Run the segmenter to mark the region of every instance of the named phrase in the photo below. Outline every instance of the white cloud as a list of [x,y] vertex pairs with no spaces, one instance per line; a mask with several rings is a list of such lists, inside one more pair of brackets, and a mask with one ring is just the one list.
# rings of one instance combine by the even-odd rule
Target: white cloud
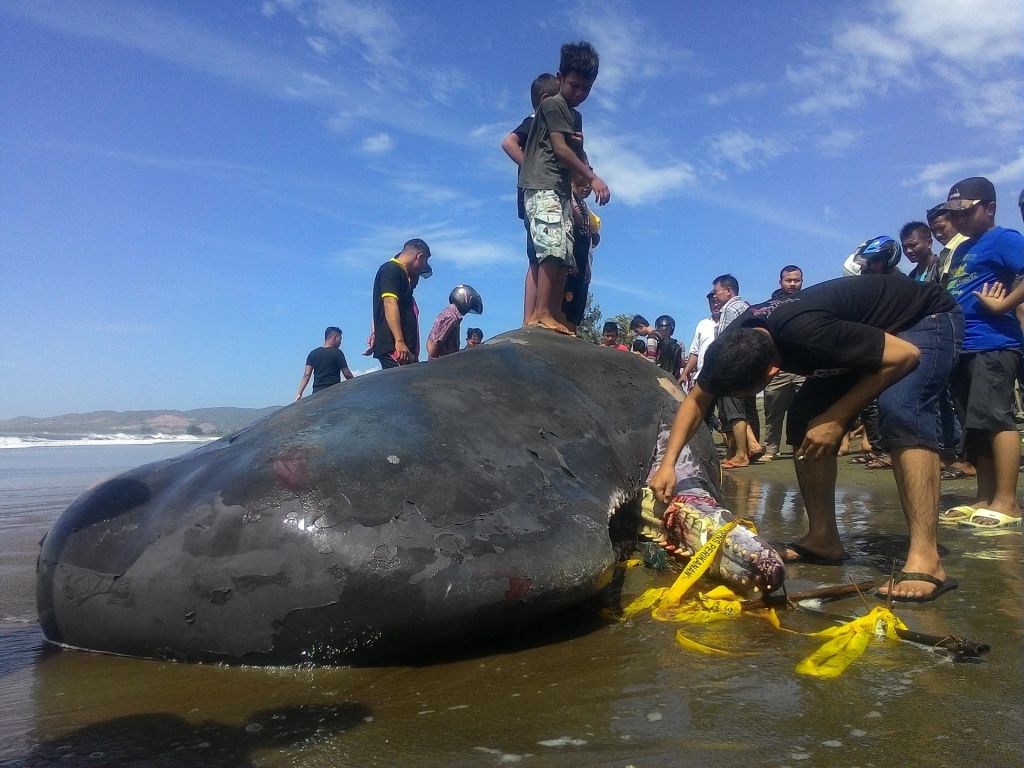
[[576,16],[580,30],[586,39],[593,44],[600,58],[599,74],[592,97],[606,108],[615,109],[617,97],[633,88],[634,84],[664,74],[666,70],[688,57],[690,53],[676,44],[661,40],[656,30],[641,22],[638,16],[631,12],[623,12],[609,5],[580,2]]
[[854,146],[861,136],[861,132],[848,128],[835,128],[821,135],[815,140],[815,144],[819,151],[826,157],[840,157],[848,150]]
[[503,139],[509,133],[510,127],[507,122],[494,122],[480,125],[470,130],[468,135],[475,140],[485,140],[497,142]]
[[408,180],[395,182],[398,189],[413,199],[418,203],[433,206],[442,205],[448,208],[479,208],[483,203],[469,195],[465,191],[439,184]]
[[988,172],[987,177],[994,183],[1003,183],[1018,182],[1024,179],[1024,147],[1021,146],[1015,159],[998,166]]
[[1010,184],[1024,180],[1024,146],[1016,149],[1016,156],[1006,161],[995,161],[990,158],[961,158],[927,165],[914,177],[904,182],[904,186],[921,188],[922,193],[933,199],[945,199],[951,185],[961,178],[978,175],[988,178],[995,184]]
[[768,91],[770,85],[766,82],[749,81],[734,84],[717,92],[706,95],[705,100],[709,106],[718,107],[723,106],[733,101],[747,99],[751,97],[760,95]]
[[329,99],[340,103],[352,101],[354,96],[346,87],[305,72],[282,57],[251,48],[226,37],[214,34],[160,8],[138,6],[126,3],[112,3],[96,0],[86,5],[56,0],[48,3],[34,2],[4,9],[29,19],[43,27],[140,51],[161,60],[243,84],[278,97]]
[[364,152],[377,155],[389,153],[394,147],[394,142],[388,133],[382,133],[364,138],[360,144]]
[[1020,76],[1024,47],[1021,42],[1024,25],[1024,4],[1017,0],[960,0],[937,7],[932,0],[889,0],[874,7],[857,22],[841,20],[827,45],[803,48],[803,64],[788,66],[786,76],[798,95],[792,110],[803,115],[823,114],[860,107],[870,99],[897,87],[902,94],[920,90],[924,83],[945,83],[952,120],[1007,135],[1019,130],[1024,109],[1024,83]]
[[388,258],[398,252],[405,241],[413,237],[423,238],[430,246],[435,273],[440,273],[448,266],[480,268],[516,264],[522,260],[522,246],[519,238],[499,240],[488,233],[479,233],[467,227],[447,222],[418,224],[410,223],[401,227],[380,225],[332,254],[331,259],[338,265],[370,273]]
[[588,150],[596,172],[611,188],[613,200],[631,206],[654,202],[672,195],[697,181],[694,167],[685,161],[677,161],[658,166],[653,165],[650,160],[627,148],[625,137],[604,136],[588,140]]
[[782,142],[768,137],[755,137],[744,131],[737,129],[718,134],[707,139],[715,162],[730,164],[740,171],[749,171],[765,165],[786,152],[786,147]]
[[319,36],[311,36],[306,38],[307,44],[319,55],[324,56],[329,53],[332,47],[330,43],[326,38]]
[[392,67],[397,64],[394,52],[403,39],[401,28],[394,16],[386,8],[376,5],[354,3],[347,0],[274,0],[274,10],[281,10],[294,14],[302,24],[314,27],[331,36],[339,45],[356,50],[367,63],[376,67],[385,66]]
[[984,73],[989,65],[1022,58],[1024,51],[1021,41],[1024,24],[1024,5],[1018,0],[960,0],[943,4],[939,10],[933,0],[889,0],[889,13],[891,20],[890,39],[910,42],[909,46],[922,51],[926,56],[946,59],[975,72]]

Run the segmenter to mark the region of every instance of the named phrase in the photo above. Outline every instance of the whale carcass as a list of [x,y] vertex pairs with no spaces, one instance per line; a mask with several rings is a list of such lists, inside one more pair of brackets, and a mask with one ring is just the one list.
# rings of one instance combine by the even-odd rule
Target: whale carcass
[[87,491],[64,512],[43,541],[37,568],[37,599],[43,636],[55,644],[142,657],[259,664],[354,663],[410,654],[454,638],[524,622],[586,600],[606,586],[615,562],[608,519],[645,484],[659,433],[674,415],[679,395],[675,384],[644,359],[538,329],[522,329],[442,360],[359,377],[284,408],[239,432],[183,455],[126,472]]

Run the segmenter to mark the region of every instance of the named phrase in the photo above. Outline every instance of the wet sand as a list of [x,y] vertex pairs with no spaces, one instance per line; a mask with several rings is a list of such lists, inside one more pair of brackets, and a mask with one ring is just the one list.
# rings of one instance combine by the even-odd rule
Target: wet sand
[[[794,666],[821,641],[775,631],[763,622],[741,619],[686,630],[700,642],[750,654],[716,658],[681,649],[673,638],[678,625],[657,622],[643,615],[624,625],[602,621],[596,604],[452,658],[422,665],[361,668],[257,669],[163,663],[46,648],[34,623],[33,572],[37,541],[71,498],[91,481],[78,476],[55,484],[39,501],[18,507],[16,482],[5,484],[0,535],[0,765],[263,766],[734,766],[881,766],[896,762],[916,766],[1010,766],[1024,762],[1021,686],[1024,682],[1024,555],[1021,530],[940,532],[948,572],[961,586],[934,603],[895,608],[911,629],[938,635],[953,633],[991,644],[993,650],[978,663],[954,663],[944,656],[907,643],[875,644],[837,680],[817,680],[795,675]],[[907,541],[891,471],[868,471],[840,460],[839,525],[854,557],[841,567],[794,565],[789,570],[789,591],[865,578],[882,582]],[[731,509],[754,519],[766,537],[782,543],[802,534],[805,519],[790,460],[727,472],[724,487]],[[637,568],[626,572],[618,605],[648,587],[670,583],[674,575]],[[970,500],[972,480],[943,483],[943,506]],[[787,612],[782,624],[803,632],[825,628],[821,617]],[[828,606],[830,612],[866,611],[854,597]]]

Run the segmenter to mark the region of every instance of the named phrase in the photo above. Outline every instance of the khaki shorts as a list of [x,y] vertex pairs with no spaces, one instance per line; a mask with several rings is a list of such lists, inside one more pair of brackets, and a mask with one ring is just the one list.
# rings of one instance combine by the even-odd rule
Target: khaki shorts
[[573,255],[572,220],[568,197],[563,199],[553,190],[525,190],[524,198],[526,217],[530,227],[530,234],[536,254],[537,261],[541,262],[547,258],[553,258],[561,262],[570,269],[576,265]]

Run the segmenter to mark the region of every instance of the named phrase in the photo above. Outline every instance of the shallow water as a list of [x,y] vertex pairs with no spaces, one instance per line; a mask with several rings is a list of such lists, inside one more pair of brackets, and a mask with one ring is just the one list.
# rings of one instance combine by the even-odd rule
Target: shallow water
[[[926,649],[905,643],[873,645],[840,679],[821,681],[795,675],[793,667],[821,641],[775,631],[763,622],[745,619],[686,629],[689,635],[707,644],[749,654],[715,658],[683,650],[673,640],[677,626],[640,617],[625,625],[606,623],[592,605],[456,658],[418,666],[299,669],[234,668],[144,661],[45,648],[35,624],[33,568],[39,539],[73,496],[104,475],[181,452],[183,446],[105,446],[0,452],[0,725],[0,765],[260,766],[733,766],[883,766],[1010,766],[1024,762],[1020,687],[1024,680],[1024,556],[1020,531],[942,531],[947,569],[962,586],[935,603],[896,609],[911,629],[938,635],[953,633],[991,644],[992,650],[980,663],[958,664]],[[842,568],[795,566],[789,572],[790,592],[855,578],[882,581],[905,547],[905,533],[892,475],[842,464],[840,472],[839,523],[855,557]],[[782,542],[802,533],[803,511],[789,462],[730,472],[724,487],[732,509],[754,518],[765,536]],[[672,575],[631,568],[621,588],[625,600],[651,585],[671,583]],[[807,614],[785,613],[783,625],[803,632],[823,629],[827,620]],[[968,501],[972,483],[944,483],[944,502]],[[833,612],[865,611],[858,598],[828,605]]]

